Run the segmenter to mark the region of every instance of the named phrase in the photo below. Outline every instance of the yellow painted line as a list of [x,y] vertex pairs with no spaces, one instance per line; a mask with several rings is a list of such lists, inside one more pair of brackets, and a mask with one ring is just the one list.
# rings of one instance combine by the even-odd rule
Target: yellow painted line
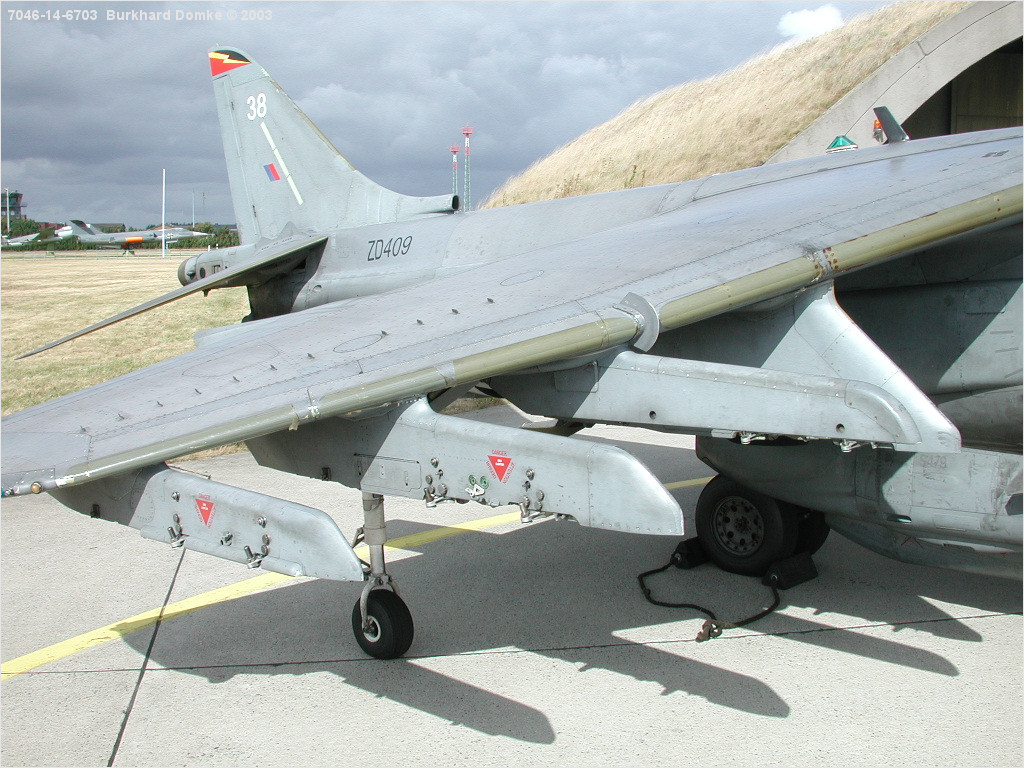
[[665,484],[665,488],[668,490],[673,490],[690,487],[705,485],[713,479],[713,477],[706,477],[669,483]]
[[[129,634],[153,625],[159,620],[163,621],[208,607],[217,603],[239,598],[291,580],[291,576],[270,572],[173,603],[162,610],[157,608],[15,658],[0,665],[0,682],[113,640],[118,640]],[[466,532],[482,530],[519,521],[521,514],[517,511],[436,528],[390,540],[387,549],[415,548],[446,538],[456,536]],[[665,484],[668,490],[706,484],[711,477]],[[360,557],[368,551],[364,545],[356,549]]]
[[[481,530],[520,521],[520,512],[513,512],[461,523],[435,528],[419,533],[397,538],[389,541],[385,549],[410,549],[430,543],[441,539],[458,535],[465,532]],[[361,551],[365,551],[365,547],[361,547],[356,551],[362,556]]]
[[[113,640],[121,639],[126,635],[153,625],[158,619],[163,621],[201,609],[220,602],[239,598],[290,580],[291,576],[270,572],[170,604],[162,611],[157,608],[52,645],[3,663],[0,667],[0,681],[13,677]],[[391,540],[387,548],[396,549],[420,546],[469,531],[479,530],[519,521],[519,512],[514,512],[441,527]],[[356,550],[362,556],[367,552],[364,546]]]
[[157,608],[69,639],[3,663],[0,667],[0,680],[4,680],[107,642],[122,638],[126,635],[155,624],[159,617],[163,620],[195,611],[214,603],[234,599],[283,582],[293,577],[271,572],[170,604],[162,611]]

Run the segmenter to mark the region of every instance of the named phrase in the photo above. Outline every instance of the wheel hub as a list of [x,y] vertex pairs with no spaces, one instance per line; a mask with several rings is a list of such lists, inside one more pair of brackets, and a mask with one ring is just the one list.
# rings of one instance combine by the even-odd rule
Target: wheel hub
[[372,616],[368,616],[363,626],[363,634],[365,638],[371,642],[377,642],[381,636],[381,629],[377,620]]
[[761,546],[764,539],[764,521],[760,512],[747,498],[731,496],[722,499],[715,508],[712,522],[714,534],[721,546],[734,555],[744,556],[753,555]]

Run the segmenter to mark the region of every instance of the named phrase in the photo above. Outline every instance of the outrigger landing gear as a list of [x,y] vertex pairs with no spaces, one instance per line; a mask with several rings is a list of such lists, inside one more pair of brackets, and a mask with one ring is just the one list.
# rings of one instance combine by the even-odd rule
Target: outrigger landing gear
[[368,655],[382,659],[392,659],[403,655],[411,645],[414,634],[413,620],[406,605],[399,595],[396,583],[386,571],[384,555],[384,544],[387,538],[382,495],[363,492],[364,526],[357,534],[356,543],[362,540],[369,546],[370,562],[366,583],[359,599],[353,607],[352,624],[356,639],[360,646]]

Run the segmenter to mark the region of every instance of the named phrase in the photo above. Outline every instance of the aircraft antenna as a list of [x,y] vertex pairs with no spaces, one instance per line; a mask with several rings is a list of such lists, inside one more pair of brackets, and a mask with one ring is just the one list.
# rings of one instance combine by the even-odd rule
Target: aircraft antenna
[[461,208],[467,212],[471,209],[470,164],[470,137],[474,130],[468,123],[462,130],[465,137],[465,164],[464,175],[465,201]]
[[453,145],[448,148],[452,154],[453,193],[453,197],[458,195],[458,176],[457,178],[458,164],[457,162],[458,154],[462,148],[457,145]]

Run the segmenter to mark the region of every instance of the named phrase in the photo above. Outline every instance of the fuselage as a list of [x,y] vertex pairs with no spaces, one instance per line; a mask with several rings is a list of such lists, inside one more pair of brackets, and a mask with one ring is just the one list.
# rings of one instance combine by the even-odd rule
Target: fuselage
[[[458,214],[429,215],[398,222],[337,229],[327,234],[325,243],[290,271],[248,286],[252,319],[262,319],[352,298],[401,289],[493,262],[658,216],[702,199],[787,178],[812,176],[819,170],[871,162],[899,152],[933,151],[978,140],[963,136],[951,136],[755,168],[698,180]],[[837,293],[844,308],[964,433],[965,444],[1007,450],[1020,450],[1020,320],[1021,316],[1020,221],[994,231],[973,234],[923,254],[895,260],[883,268],[848,274],[836,281]],[[184,285],[252,258],[255,244],[204,253],[183,263],[179,275]],[[685,356],[702,359],[695,347],[707,324],[711,340],[725,332],[720,318],[674,333],[687,338]],[[642,252],[622,252],[622,261],[645,258]]]
[[[691,181],[545,201],[488,210],[419,216],[403,221],[351,227],[324,228],[308,234],[328,237],[322,250],[288,275],[277,276],[249,294],[254,318],[274,316],[350,298],[386,292],[541,248],[556,245],[677,210],[693,202],[735,190],[803,176],[813,178],[817,172],[885,159],[894,153],[944,149],[972,141],[956,136],[927,140],[900,147],[880,147],[753,168]],[[183,285],[252,259],[258,244],[249,243],[235,247],[210,251],[185,261],[178,273]],[[643,253],[622,253],[623,259],[643,259]]]
[[165,238],[168,242],[185,237],[194,236],[203,236],[204,234],[181,229],[169,229],[167,230],[155,230],[133,231],[93,235],[83,234],[78,234],[79,241],[87,243],[108,244],[131,244],[149,241],[158,241]]

